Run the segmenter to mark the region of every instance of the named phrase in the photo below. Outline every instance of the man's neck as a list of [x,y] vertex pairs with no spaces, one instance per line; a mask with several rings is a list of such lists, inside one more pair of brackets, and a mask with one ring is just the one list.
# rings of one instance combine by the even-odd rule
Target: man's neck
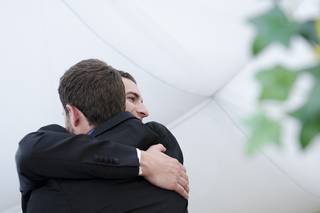
[[88,134],[96,127],[93,125],[89,125],[89,123],[87,122],[85,123],[84,123],[80,125],[73,129],[74,134]]

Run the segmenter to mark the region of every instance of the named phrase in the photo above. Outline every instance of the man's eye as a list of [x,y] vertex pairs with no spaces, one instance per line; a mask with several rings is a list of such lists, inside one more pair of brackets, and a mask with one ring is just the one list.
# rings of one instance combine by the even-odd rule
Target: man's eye
[[135,100],[135,98],[133,97],[127,97],[127,98],[130,102],[134,102]]

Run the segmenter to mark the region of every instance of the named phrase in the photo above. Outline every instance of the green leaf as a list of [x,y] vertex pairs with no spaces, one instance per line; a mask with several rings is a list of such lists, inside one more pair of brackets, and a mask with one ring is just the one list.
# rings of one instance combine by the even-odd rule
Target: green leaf
[[272,100],[283,101],[287,99],[294,84],[296,80],[298,74],[299,73],[295,71],[279,65],[259,72],[256,75],[257,80],[259,81],[261,86],[262,86],[259,98],[260,101],[267,100]]
[[300,140],[300,144],[302,149],[306,149],[313,141],[313,140],[320,132],[320,100],[319,96],[320,92],[320,81],[316,81],[316,82],[307,100],[304,105],[297,110],[289,114],[299,120],[301,124],[300,134],[299,138]]
[[308,98],[302,107],[290,114],[301,121],[306,121],[314,119],[319,116],[320,116],[320,100],[319,96],[320,92],[320,82],[318,81],[317,80],[308,97]]
[[260,36],[259,35],[257,36],[256,37],[253,43],[251,49],[252,47],[251,51],[254,56],[258,55],[261,51],[263,51],[268,44],[265,39],[264,39]]
[[257,35],[252,45],[252,51],[253,55],[257,55],[259,53],[266,47],[272,43],[277,42],[287,47],[289,47],[290,42],[291,38],[295,36],[299,29],[299,24],[296,22],[288,18],[281,8],[279,6],[275,6],[263,14],[252,18],[248,21],[254,25],[257,31]]
[[268,144],[274,144],[279,145],[281,144],[281,140],[282,130],[280,123],[267,117],[265,114],[261,113],[257,113],[250,118],[246,122],[250,129],[250,131],[246,148],[246,151],[250,156],[260,150],[264,146]]
[[320,64],[316,64],[318,65],[315,65],[311,67],[306,69],[302,69],[302,71],[306,72],[312,75],[316,80],[320,81]]
[[299,29],[298,33],[304,38],[312,45],[314,45],[319,42],[316,29],[316,20],[308,20],[308,21],[301,23]]
[[313,46],[316,55],[320,60],[320,18],[317,19],[309,20],[300,24],[299,33],[309,44]]
[[300,146],[302,149],[306,149],[313,141],[313,140],[320,132],[320,119],[317,120],[313,119],[312,121],[303,123],[302,127],[300,131],[300,137],[299,135],[300,142]]

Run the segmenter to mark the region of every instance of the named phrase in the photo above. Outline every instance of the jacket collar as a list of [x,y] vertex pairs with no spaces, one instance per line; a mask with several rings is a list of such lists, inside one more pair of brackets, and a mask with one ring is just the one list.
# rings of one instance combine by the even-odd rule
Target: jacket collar
[[126,112],[121,112],[116,115],[112,117],[102,124],[97,127],[96,127],[95,131],[91,134],[91,136],[96,137],[102,134],[108,130],[127,120],[132,119],[138,119],[131,114],[132,113]]

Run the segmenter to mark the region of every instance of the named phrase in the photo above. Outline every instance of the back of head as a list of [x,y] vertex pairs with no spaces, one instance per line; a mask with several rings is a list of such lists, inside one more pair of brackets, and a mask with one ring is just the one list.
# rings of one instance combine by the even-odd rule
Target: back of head
[[121,77],[118,71],[104,62],[97,59],[87,59],[89,60],[84,60],[74,65],[68,70],[65,73],[60,79],[59,92],[60,99],[67,114],[66,104],[76,106],[87,118],[90,124],[95,125],[99,125],[117,113],[125,111],[125,92]]

